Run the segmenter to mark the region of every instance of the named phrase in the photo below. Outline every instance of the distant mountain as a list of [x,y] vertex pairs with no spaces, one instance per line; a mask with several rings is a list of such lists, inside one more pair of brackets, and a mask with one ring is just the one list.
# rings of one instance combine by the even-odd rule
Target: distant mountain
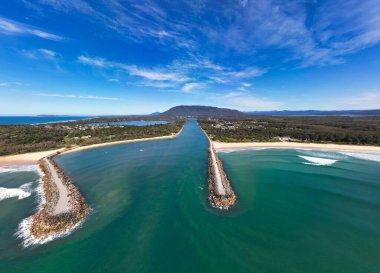
[[159,112],[154,112],[150,114],[147,115],[150,116],[156,116],[162,114]]
[[162,116],[240,116],[244,114],[240,112],[239,111],[230,109],[222,108],[207,106],[200,106],[180,105],[182,106],[177,106],[170,109],[160,114]]
[[243,114],[252,115],[261,115],[284,116],[380,116],[380,109],[375,109],[371,110],[335,110],[331,111],[317,110],[311,110],[291,111],[287,110],[279,111],[258,111],[246,112]]

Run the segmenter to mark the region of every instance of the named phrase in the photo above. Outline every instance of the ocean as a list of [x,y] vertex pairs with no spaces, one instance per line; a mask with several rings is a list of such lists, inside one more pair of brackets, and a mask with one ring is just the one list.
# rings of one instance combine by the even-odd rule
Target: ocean
[[90,118],[92,117],[78,116],[0,116],[0,125],[12,125],[31,124],[35,124],[50,123],[59,122],[70,121],[81,120]]
[[20,169],[0,169],[0,188],[22,190],[10,192],[19,196],[0,200],[0,272],[53,272],[57,273],[70,272],[152,272],[157,273],[182,272],[255,272],[270,273],[274,272],[305,273],[335,272],[340,273],[379,272],[380,230],[380,165],[379,158],[353,154],[304,150],[261,149],[218,153],[238,197],[237,206],[227,212],[211,208],[207,201],[207,141],[194,120],[189,120],[178,138],[109,146],[66,154],[56,158],[59,164],[78,186],[92,208],[92,213],[81,227],[68,236],[40,246],[23,248],[19,239],[14,235],[21,220],[31,215],[36,207],[38,198],[35,190],[38,184],[38,175],[32,167]]

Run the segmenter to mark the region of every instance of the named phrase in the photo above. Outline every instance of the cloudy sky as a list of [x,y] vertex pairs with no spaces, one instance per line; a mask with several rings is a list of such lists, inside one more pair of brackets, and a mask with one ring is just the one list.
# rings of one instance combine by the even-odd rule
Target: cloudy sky
[[234,108],[239,110],[362,109],[380,108],[380,0],[239,0],[185,0],[181,1],[73,0],[0,0],[0,115],[59,114],[139,114],[161,111],[179,104],[209,105]]

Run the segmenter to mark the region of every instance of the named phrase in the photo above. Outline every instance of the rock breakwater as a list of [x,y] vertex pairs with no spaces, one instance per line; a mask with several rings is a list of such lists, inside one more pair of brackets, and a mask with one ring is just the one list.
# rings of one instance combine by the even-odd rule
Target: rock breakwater
[[209,196],[208,198],[212,206],[221,209],[228,209],[233,206],[236,202],[237,198],[232,187],[230,182],[227,177],[223,169],[222,163],[217,156],[214,149],[211,144],[209,148],[208,171],[208,184]]
[[[90,211],[88,206],[84,198],[77,187],[73,183],[70,177],[66,176],[53,159],[57,154],[43,158],[38,162],[41,173],[42,173],[40,195],[41,193],[41,201],[36,213],[22,221],[19,227],[18,236],[23,239],[23,245],[27,246],[35,244],[41,244],[66,235],[71,232],[82,223]],[[67,204],[59,204],[59,206],[68,206],[56,213],[59,201],[62,196]],[[63,197],[62,194],[68,194]]]
[[208,189],[209,193],[208,197],[210,204],[214,207],[221,209],[228,209],[236,203],[237,199],[236,195],[226,174],[223,169],[222,163],[218,157],[216,152],[212,144],[205,131],[202,130],[209,142],[208,157]]

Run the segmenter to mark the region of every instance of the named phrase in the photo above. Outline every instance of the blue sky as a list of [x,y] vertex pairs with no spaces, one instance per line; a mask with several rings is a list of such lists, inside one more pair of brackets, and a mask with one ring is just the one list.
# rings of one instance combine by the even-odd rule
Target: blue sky
[[174,1],[132,1],[110,0],[87,1],[79,0],[0,0],[0,115],[59,114],[87,114],[91,115],[110,114],[141,114],[165,110],[173,106],[183,104],[209,105],[234,108],[239,110],[362,109],[380,108],[380,0],[310,0],[237,0],[215,1],[196,0]]

